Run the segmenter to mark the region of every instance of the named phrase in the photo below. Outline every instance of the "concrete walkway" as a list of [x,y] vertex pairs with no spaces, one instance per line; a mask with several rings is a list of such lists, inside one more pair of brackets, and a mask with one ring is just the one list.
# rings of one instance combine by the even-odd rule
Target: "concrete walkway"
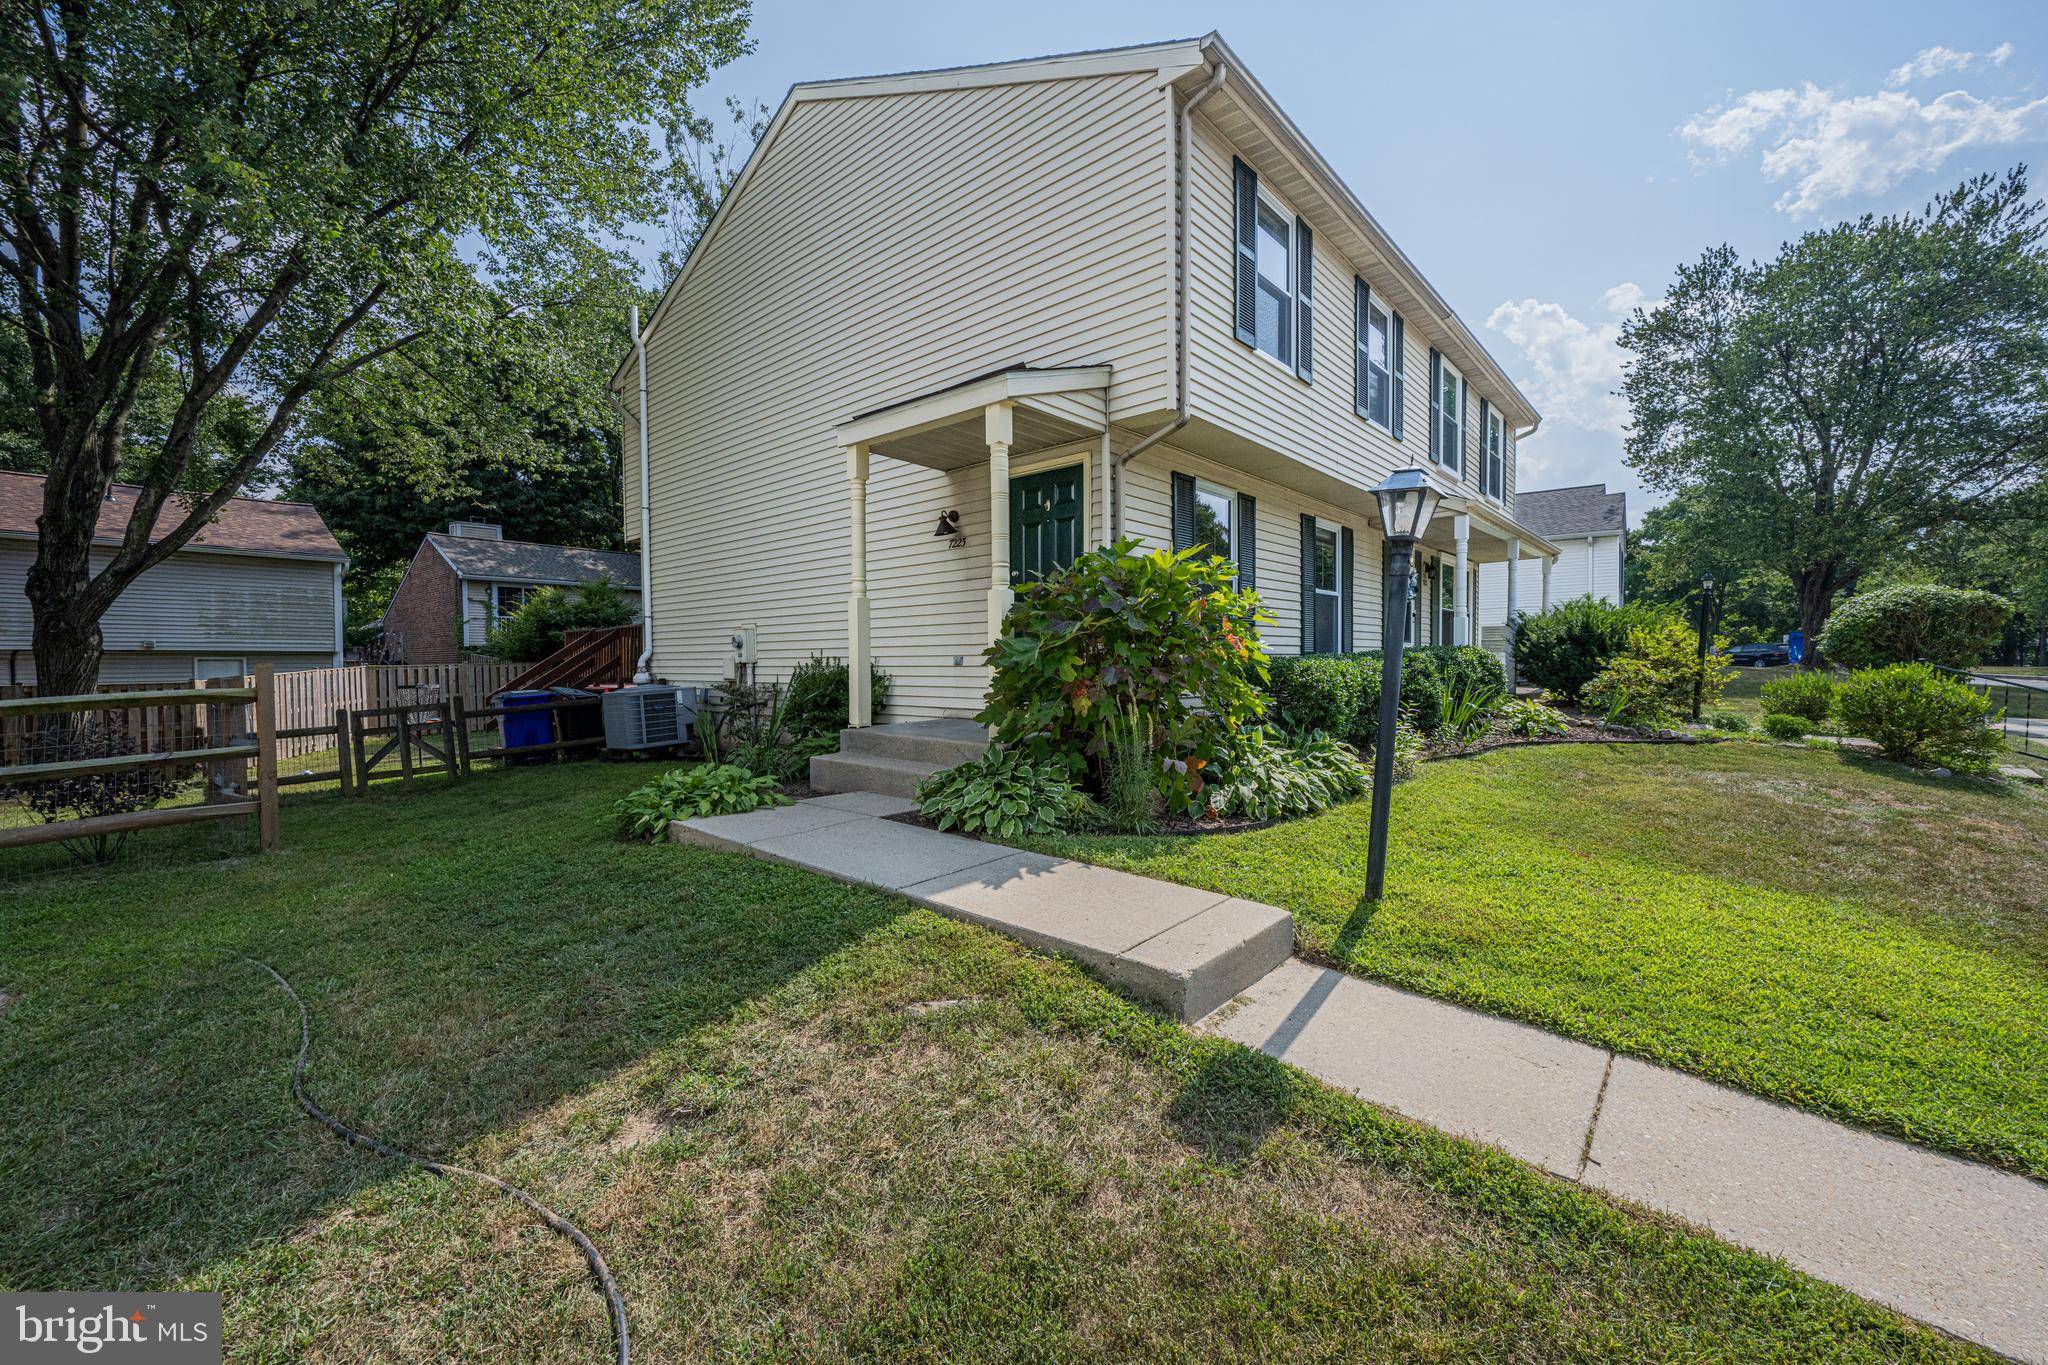
[[1072,958],[1214,1034],[1257,1049],[1383,1107],[1456,1135],[1487,1143],[1560,1176],[1672,1214],[1996,1351],[2048,1365],[2048,1185],[1894,1141],[1530,1027],[1291,959],[1292,917],[1274,908],[1124,873],[1022,852],[879,818],[911,807],[898,799],[854,792],[754,814],[677,822],[672,838],[764,856],[891,891]]

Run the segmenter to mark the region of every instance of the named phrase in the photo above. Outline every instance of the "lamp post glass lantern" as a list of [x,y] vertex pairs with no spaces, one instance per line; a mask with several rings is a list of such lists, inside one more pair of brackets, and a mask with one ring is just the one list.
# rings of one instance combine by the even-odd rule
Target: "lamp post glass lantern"
[[1366,900],[1379,901],[1383,891],[1394,764],[1394,752],[1409,583],[1415,545],[1427,529],[1440,497],[1421,470],[1410,468],[1396,471],[1373,490],[1378,502],[1382,528],[1390,553],[1383,616],[1383,658],[1379,713],[1376,727]]

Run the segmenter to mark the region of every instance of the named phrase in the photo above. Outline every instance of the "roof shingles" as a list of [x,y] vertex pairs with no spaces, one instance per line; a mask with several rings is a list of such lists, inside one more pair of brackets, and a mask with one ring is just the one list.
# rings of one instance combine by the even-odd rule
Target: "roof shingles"
[[636,553],[605,551],[575,547],[435,533],[429,533],[427,539],[463,578],[567,586],[607,577],[622,588],[638,589],[640,582],[640,560]]
[[[198,532],[188,548],[341,561],[348,558],[315,508],[308,504],[236,496],[223,505],[213,521]],[[43,511],[44,476],[0,471],[0,536],[38,536],[37,520]],[[101,504],[94,534],[95,543],[117,544],[125,532],[141,490],[134,485],[114,484]],[[176,495],[165,503],[152,534],[152,543],[182,520],[187,511]]]
[[1591,535],[1618,534],[1626,530],[1626,493],[1608,493],[1603,483],[1554,489],[1516,492],[1514,503],[1514,515],[1517,522],[1546,539]]

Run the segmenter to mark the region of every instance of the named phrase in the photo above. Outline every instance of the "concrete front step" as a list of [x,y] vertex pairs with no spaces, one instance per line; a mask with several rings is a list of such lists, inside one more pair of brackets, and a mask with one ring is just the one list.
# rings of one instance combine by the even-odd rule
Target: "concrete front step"
[[938,720],[896,723],[841,730],[840,751],[844,754],[872,754],[890,758],[919,761],[949,767],[978,759],[989,745],[985,730],[971,721]]
[[927,777],[954,764],[895,757],[871,752],[842,753],[813,756],[810,761],[810,785],[816,790],[828,793],[867,792],[914,800],[917,785]]

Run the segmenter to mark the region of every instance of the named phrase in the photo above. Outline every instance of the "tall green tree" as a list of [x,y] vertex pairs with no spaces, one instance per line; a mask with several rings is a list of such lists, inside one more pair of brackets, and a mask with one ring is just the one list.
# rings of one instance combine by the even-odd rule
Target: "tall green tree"
[[1631,603],[1674,606],[1689,615],[1696,610],[1703,577],[1713,575],[1719,631],[1735,643],[1779,639],[1798,625],[1797,604],[1790,582],[1779,568],[1758,562],[1712,515],[1713,509],[1691,489],[1647,513],[1641,526],[1628,537],[1628,552],[1624,567],[1624,598]]
[[1766,263],[1744,263],[1725,245],[1680,270],[1661,308],[1637,311],[1621,332],[1629,353],[1623,387],[1634,416],[1627,458],[1652,488],[1693,493],[1703,519],[1743,560],[1777,569],[1791,581],[1806,638],[1816,638],[1839,594],[1917,538],[1945,527],[1987,524],[2048,471],[2048,268],[2042,211],[2020,167],[2001,178],[1972,178],[1919,213],[1870,216],[1806,234]]
[[[186,544],[292,437],[310,395],[434,337],[458,337],[460,356],[617,253],[612,244],[627,224],[663,213],[676,197],[693,118],[688,97],[712,69],[746,50],[746,0],[368,0],[327,6],[288,0],[65,0],[6,8],[0,54],[0,306],[27,350],[33,427],[47,473],[37,553],[27,581],[37,668],[45,688],[87,691],[97,679],[101,617],[127,583]],[[135,512],[111,558],[95,571],[88,550],[106,486],[123,471],[143,486]],[[129,431],[147,385],[168,367],[175,396],[159,442],[130,460]],[[208,458],[201,435],[220,404],[244,401],[259,420]]]

